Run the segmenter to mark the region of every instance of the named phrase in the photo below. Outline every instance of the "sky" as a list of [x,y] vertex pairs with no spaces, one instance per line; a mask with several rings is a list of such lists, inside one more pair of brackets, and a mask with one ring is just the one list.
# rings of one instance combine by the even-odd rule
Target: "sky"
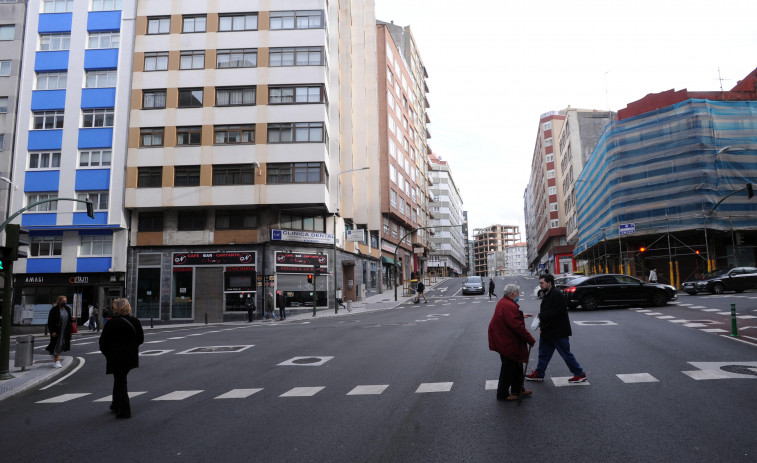
[[472,229],[495,224],[519,225],[525,241],[523,194],[528,182],[540,114],[568,107],[616,111],[648,94],[672,89],[697,91],[720,90],[719,71],[723,89],[728,90],[757,66],[757,0],[650,0],[618,1],[611,0],[537,1],[491,0],[376,0],[376,19],[411,27],[420,54],[428,71],[430,131],[429,143],[433,152],[449,163]]

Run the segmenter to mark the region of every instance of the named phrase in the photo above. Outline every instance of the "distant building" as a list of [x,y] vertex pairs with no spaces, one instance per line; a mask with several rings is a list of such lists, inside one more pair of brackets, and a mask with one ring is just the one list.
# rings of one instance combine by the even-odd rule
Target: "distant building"
[[524,275],[528,274],[527,243],[523,242],[519,242],[505,247],[505,259],[503,273],[505,275]]
[[444,226],[435,229],[431,239],[433,249],[429,255],[428,268],[444,269],[444,275],[459,275],[463,273],[466,266],[465,253],[465,240],[463,230],[464,218],[462,208],[462,199],[457,186],[453,178],[451,169],[448,163],[432,153],[428,155],[432,165],[429,174],[432,185],[429,189],[432,200],[430,210],[432,226]]
[[498,224],[482,228],[477,228],[473,230],[474,266],[475,275],[482,276],[493,276],[489,274],[493,271],[493,264],[490,264],[490,259],[489,254],[499,251],[504,251],[505,247],[521,241],[521,234],[518,226],[512,225],[502,225]]

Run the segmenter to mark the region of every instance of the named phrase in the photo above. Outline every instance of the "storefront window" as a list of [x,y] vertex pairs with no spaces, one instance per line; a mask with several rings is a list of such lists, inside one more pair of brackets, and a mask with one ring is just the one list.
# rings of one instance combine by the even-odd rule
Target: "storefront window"
[[251,300],[257,309],[257,301],[255,301],[255,297],[256,293],[243,293],[225,293],[225,311],[232,312],[247,312],[247,294],[251,294]]
[[160,282],[161,268],[138,268],[137,296],[137,303],[135,309],[137,317],[145,319],[151,317],[160,318],[159,296],[160,294]]
[[[277,276],[277,290],[286,292],[287,298],[287,307],[301,307],[305,306],[312,307],[313,303],[313,285],[308,283],[306,274],[283,274],[279,273]],[[325,274],[315,278],[315,284],[317,288],[317,306],[327,306],[328,302],[327,294],[329,278]]]
[[192,318],[193,273],[193,268],[176,267],[173,269],[172,288],[172,299],[171,316],[173,319]]

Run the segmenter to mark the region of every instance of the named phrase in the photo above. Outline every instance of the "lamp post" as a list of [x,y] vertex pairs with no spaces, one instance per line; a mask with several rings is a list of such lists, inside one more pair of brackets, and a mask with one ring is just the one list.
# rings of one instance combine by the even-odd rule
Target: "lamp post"
[[334,302],[335,314],[338,314],[337,287],[337,241],[336,218],[339,214],[340,194],[340,176],[345,173],[367,170],[371,167],[363,167],[360,168],[338,171],[336,175],[336,181],[337,185],[336,194],[336,206],[333,218],[333,276]]

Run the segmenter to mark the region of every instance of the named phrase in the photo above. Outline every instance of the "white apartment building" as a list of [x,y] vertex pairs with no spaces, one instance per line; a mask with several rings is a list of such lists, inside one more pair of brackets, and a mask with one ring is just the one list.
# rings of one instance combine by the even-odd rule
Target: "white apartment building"
[[453,178],[449,164],[433,154],[428,155],[432,165],[429,173],[432,185],[429,189],[432,200],[430,210],[431,225],[435,227],[435,234],[430,238],[433,246],[428,263],[429,269],[444,270],[445,274],[458,275],[463,274],[466,264],[466,241],[462,226],[465,221],[462,208],[463,202],[458,188]]

